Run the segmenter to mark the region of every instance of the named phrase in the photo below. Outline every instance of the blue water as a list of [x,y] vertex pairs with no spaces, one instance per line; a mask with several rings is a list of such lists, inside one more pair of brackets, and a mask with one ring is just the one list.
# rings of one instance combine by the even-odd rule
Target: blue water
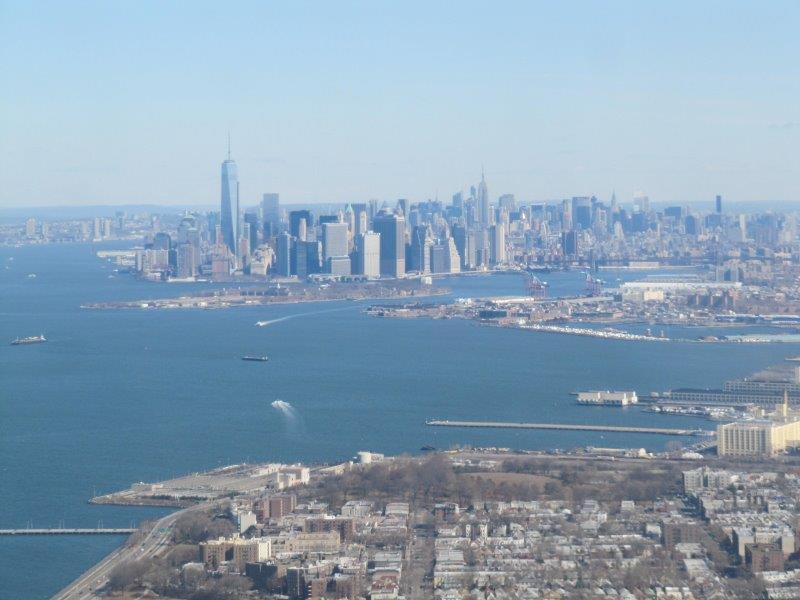
[[[365,303],[341,302],[218,310],[94,311],[79,309],[80,303],[177,295],[198,288],[189,284],[153,284],[114,274],[110,265],[94,257],[98,247],[85,244],[0,249],[0,487],[4,499],[0,527],[53,526],[62,522],[69,526],[126,526],[164,511],[87,505],[89,496],[188,472],[243,461],[337,461],[364,450],[389,453],[417,452],[424,444],[444,448],[457,444],[542,448],[594,445],[660,448],[669,440],[662,437],[570,432],[434,429],[424,426],[427,418],[559,421],[632,425],[707,426],[709,422],[680,417],[660,418],[635,408],[622,410],[576,406],[568,392],[590,388],[635,389],[643,393],[683,386],[712,386],[800,353],[798,344],[743,345],[625,342],[484,327],[465,321],[378,319],[361,314]],[[0,599],[47,598],[120,543],[120,538],[0,538]],[[517,275],[448,278],[454,297],[524,294],[524,280]],[[585,276],[578,272],[547,274],[552,293],[579,293]],[[11,348],[4,340],[44,333],[49,343]],[[293,404],[299,417],[291,424],[269,404],[278,398]],[[269,363],[247,363],[238,358],[244,354],[269,354]],[[291,317],[261,329],[255,321]],[[621,272],[612,277],[634,278],[641,275]]]

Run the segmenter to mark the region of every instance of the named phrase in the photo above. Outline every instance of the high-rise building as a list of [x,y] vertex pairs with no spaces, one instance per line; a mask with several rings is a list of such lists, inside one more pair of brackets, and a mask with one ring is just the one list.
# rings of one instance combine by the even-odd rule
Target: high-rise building
[[190,278],[196,275],[197,260],[195,247],[190,242],[185,242],[178,245],[177,250],[177,275],[181,278]]
[[579,227],[582,229],[587,230],[591,228],[592,212],[591,199],[588,197],[572,197],[572,223],[574,227]]
[[490,262],[495,265],[507,262],[506,261],[505,227],[501,222],[492,226],[490,230],[490,242],[491,246],[490,251]]
[[309,227],[313,225],[313,220],[311,212],[308,210],[298,210],[289,212],[289,231],[292,236],[297,237],[299,236],[300,224],[301,219],[304,219],[306,227]]
[[286,277],[290,276],[292,273],[291,265],[292,245],[293,239],[288,233],[284,232],[277,236],[276,247],[276,262],[275,269],[278,275]]
[[430,259],[430,249],[432,242],[428,234],[428,228],[425,226],[417,226],[412,229],[407,268],[410,271],[415,271],[423,274],[430,272],[431,268]]
[[258,215],[253,212],[246,212],[244,216],[244,222],[243,237],[247,238],[248,242],[248,254],[254,253],[258,245]]
[[278,222],[280,219],[280,212],[279,193],[265,193],[262,195],[261,210],[261,216],[264,221],[268,220]]
[[562,232],[562,251],[565,258],[576,258],[578,254],[578,233],[574,230]]
[[380,236],[380,276],[385,277],[404,277],[405,273],[405,220],[403,216],[384,209],[374,219],[374,229]]
[[368,231],[369,220],[368,215],[368,208],[366,203],[355,203],[351,205],[354,215],[354,224],[355,228],[353,231],[353,237],[359,235]]
[[228,152],[228,158],[222,163],[221,172],[221,217],[220,222],[221,226],[222,240],[231,252],[238,255],[239,223],[239,186],[237,165],[230,157],[230,146]]
[[454,241],[454,245],[460,258],[460,269],[458,270],[466,269],[466,264],[465,260],[467,241],[467,233],[466,228],[462,225],[454,225],[452,228],[452,238]]
[[348,223],[326,223],[322,225],[323,240],[323,256],[326,261],[332,257],[340,257],[348,255]]
[[477,220],[481,225],[486,226],[491,223],[491,215],[488,190],[483,171],[482,172],[481,181],[478,186],[477,193]]
[[319,273],[321,269],[322,254],[321,253],[321,245],[319,241],[297,241],[295,245],[296,249],[295,271],[298,278],[304,278],[312,274]]
[[716,195],[715,202],[715,209],[717,214],[721,214],[722,212],[722,199],[721,195]]
[[380,234],[371,231],[367,231],[356,238],[356,261],[354,273],[370,278],[376,278],[380,276]]

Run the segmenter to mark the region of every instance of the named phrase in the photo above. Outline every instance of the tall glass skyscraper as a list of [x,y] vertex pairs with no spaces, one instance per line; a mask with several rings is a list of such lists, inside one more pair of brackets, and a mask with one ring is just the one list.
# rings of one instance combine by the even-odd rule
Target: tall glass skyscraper
[[228,149],[228,158],[222,163],[221,172],[221,214],[220,225],[224,244],[229,248],[234,255],[238,255],[237,246],[239,235],[239,186],[237,165],[230,157],[230,148]]

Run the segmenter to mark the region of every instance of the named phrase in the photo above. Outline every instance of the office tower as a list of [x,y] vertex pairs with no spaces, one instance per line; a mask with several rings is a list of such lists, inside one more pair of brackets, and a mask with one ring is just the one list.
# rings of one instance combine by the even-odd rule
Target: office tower
[[354,220],[355,228],[353,232],[353,237],[365,233],[368,229],[369,225],[368,210],[367,204],[363,203],[355,203],[351,205],[354,215]]
[[162,232],[160,232],[155,234],[153,242],[153,249],[158,250],[169,250],[171,245],[171,238],[169,234]]
[[397,207],[404,219],[408,219],[409,204],[409,200],[402,198],[397,200],[396,208]]
[[682,220],[686,213],[686,209],[681,206],[672,206],[664,208],[664,216],[672,218],[678,221]]
[[295,269],[296,275],[300,278],[304,278],[309,275],[319,273],[321,269],[322,252],[320,241],[297,241],[295,245],[296,249]]
[[222,241],[233,254],[237,254],[239,234],[239,186],[237,165],[230,157],[230,144],[228,150],[228,158],[222,163],[221,172],[221,217],[220,221],[222,237]]
[[209,240],[211,244],[215,245],[218,243],[217,234],[217,230],[219,226],[219,214],[215,212],[208,212],[207,215],[207,226],[209,234]]
[[190,242],[183,242],[178,245],[177,250],[177,275],[181,278],[190,278],[196,275],[197,260],[195,247]]
[[562,232],[562,252],[565,257],[570,257],[575,258],[578,254],[578,233],[573,230],[570,231]]
[[460,270],[466,269],[466,263],[465,259],[466,255],[467,235],[466,229],[463,225],[457,224],[452,227],[452,238],[454,241],[454,245],[460,257]]
[[340,257],[349,255],[348,238],[348,223],[324,223],[322,227],[323,256],[326,261],[333,257]]
[[405,220],[403,216],[384,209],[374,218],[374,229],[380,236],[380,276],[385,277],[403,277],[405,273]]
[[348,256],[331,256],[326,261],[326,271],[330,274],[336,276],[350,276],[352,271],[351,266],[351,258]]
[[356,228],[356,222],[355,213],[350,203],[348,203],[345,208],[343,222],[346,223],[351,233],[354,233]]
[[715,207],[717,215],[722,213],[722,199],[721,195],[716,195],[715,202]]
[[248,253],[250,254],[254,253],[258,245],[258,215],[253,212],[246,212],[244,216],[244,237],[247,237],[248,241]]
[[313,225],[313,218],[311,212],[308,210],[298,210],[289,212],[289,231],[292,236],[299,237],[300,220],[305,218],[306,227],[309,227]]
[[447,265],[449,261],[448,255],[449,249],[448,247],[441,243],[429,245],[430,267],[430,272],[435,273],[445,273],[449,272]]
[[490,253],[491,263],[495,265],[501,264],[506,262],[505,226],[501,223],[499,223],[492,226],[490,230],[491,234],[490,245],[491,243]]
[[589,197],[573,197],[571,210],[573,227],[579,227],[582,229],[587,230],[591,228],[592,215],[591,200]]
[[262,195],[261,210],[261,215],[262,221],[270,221],[277,224],[280,220],[280,210],[279,193],[265,193]]
[[415,271],[421,273],[427,273],[431,271],[430,260],[430,249],[432,242],[428,234],[428,230],[426,226],[417,226],[412,229],[411,240],[409,250],[409,261],[407,267],[409,271]]
[[321,215],[318,219],[318,224],[321,226],[327,223],[338,223],[342,222],[338,215]]
[[305,218],[300,218],[298,222],[297,233],[297,237],[298,241],[306,241],[308,236],[307,227],[308,224]]
[[479,235],[480,232],[472,230],[468,232],[466,238],[464,261],[467,269],[473,269],[479,265],[479,261],[478,259],[479,253],[478,249],[481,242],[482,236]]
[[285,232],[283,232],[277,236],[276,245],[276,264],[275,269],[278,275],[289,277],[292,273],[291,265],[292,247],[292,236]]
[[477,220],[481,225],[486,226],[491,223],[490,207],[488,190],[483,171],[482,172],[481,181],[478,186],[477,191]]
[[371,231],[367,231],[356,238],[356,251],[355,253],[356,261],[354,273],[370,278],[376,278],[380,276],[380,234]]
[[35,237],[36,235],[37,222],[35,218],[29,218],[26,222],[26,236],[30,238]]
[[452,196],[452,206],[460,210],[463,210],[464,204],[463,193],[459,191]]
[[498,205],[501,209],[505,209],[509,212],[514,212],[516,209],[516,200],[514,194],[502,194],[498,199]]
[[446,270],[450,273],[459,273],[461,270],[461,257],[456,247],[455,240],[450,236],[446,241],[447,250],[446,263]]
[[634,201],[634,208],[639,212],[646,213],[650,212],[650,204],[649,197],[642,192],[637,192],[634,196],[633,203]]
[[356,235],[361,235],[365,233],[369,230],[368,222],[368,218],[366,210],[357,213],[357,220]]

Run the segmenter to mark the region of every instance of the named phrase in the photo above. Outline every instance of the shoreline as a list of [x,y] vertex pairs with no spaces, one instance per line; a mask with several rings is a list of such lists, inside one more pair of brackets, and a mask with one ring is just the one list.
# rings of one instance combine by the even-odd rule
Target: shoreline
[[174,298],[161,298],[150,300],[140,300],[83,304],[79,308],[87,310],[152,310],[197,309],[210,310],[243,307],[314,303],[319,302],[344,301],[358,302],[363,301],[396,300],[444,296],[451,293],[450,288],[435,288],[428,290],[409,290],[410,293],[394,293],[383,295],[369,295],[361,296],[346,294],[324,297],[294,296],[260,296],[241,294],[197,296],[182,296]]

